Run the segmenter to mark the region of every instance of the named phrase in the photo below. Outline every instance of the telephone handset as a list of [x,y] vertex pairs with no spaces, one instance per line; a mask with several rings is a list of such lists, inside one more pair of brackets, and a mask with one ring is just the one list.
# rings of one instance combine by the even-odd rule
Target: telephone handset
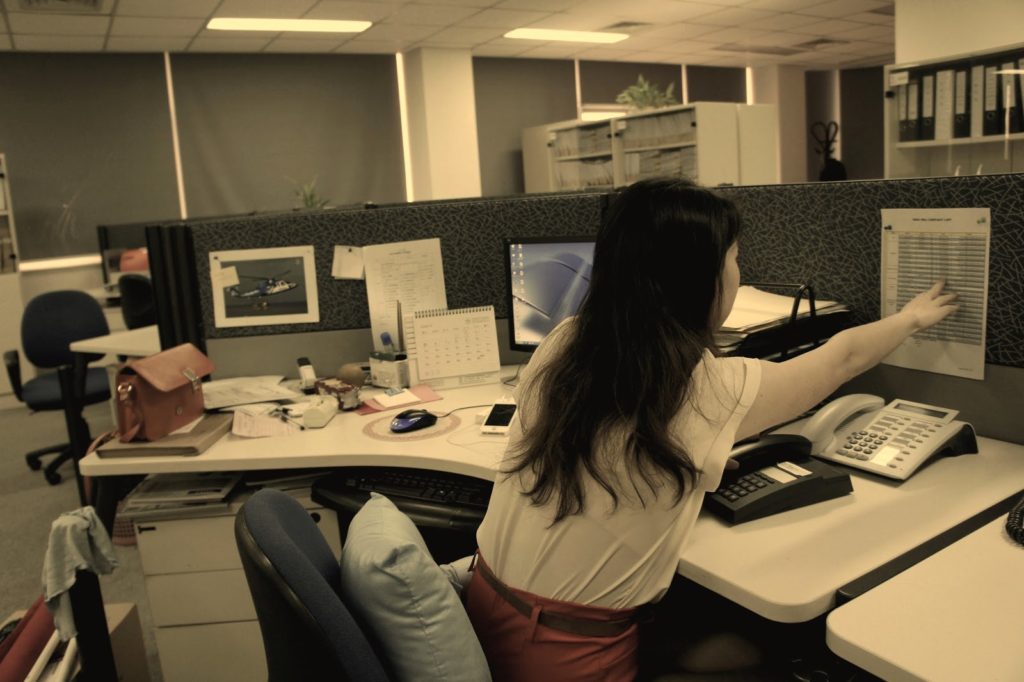
[[886,404],[882,398],[866,394],[851,394],[839,398],[824,406],[797,431],[812,442],[811,453],[819,458],[904,481],[930,458],[939,455],[955,455],[978,452],[975,434],[972,425],[953,419],[959,411],[898,399]]
[[705,496],[704,508],[732,523],[741,523],[791,509],[841,496],[853,491],[849,475],[810,457],[811,442],[801,435],[768,434],[756,441],[735,446],[730,457],[739,465],[737,469],[725,471],[719,489]]

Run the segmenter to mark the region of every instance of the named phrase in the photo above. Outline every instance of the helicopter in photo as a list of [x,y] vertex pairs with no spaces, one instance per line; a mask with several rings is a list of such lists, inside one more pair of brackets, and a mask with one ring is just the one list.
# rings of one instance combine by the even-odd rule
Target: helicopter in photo
[[238,285],[230,287],[228,291],[232,297],[241,298],[256,298],[252,306],[256,309],[266,309],[270,306],[267,297],[286,292],[299,286],[296,282],[280,279],[291,271],[286,271],[270,277],[262,277],[247,275],[239,275],[239,278],[257,280],[251,289],[241,290]]

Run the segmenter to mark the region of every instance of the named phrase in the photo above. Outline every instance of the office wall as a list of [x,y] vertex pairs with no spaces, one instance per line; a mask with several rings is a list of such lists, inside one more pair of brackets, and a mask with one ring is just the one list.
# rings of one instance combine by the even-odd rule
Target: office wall
[[206,216],[292,209],[302,205],[295,188],[315,180],[317,194],[335,206],[371,201],[386,203],[405,199],[395,60],[392,55],[232,54],[180,54],[172,57],[181,151],[189,216]]
[[[807,139],[807,181],[818,181],[824,165],[824,156],[821,144],[815,138],[815,134],[811,129],[815,122],[822,122],[827,124],[831,121],[838,121],[839,112],[835,110],[836,71],[807,70],[805,76]],[[839,149],[837,145],[832,148],[832,156],[836,159]]]
[[641,63],[593,61],[580,61],[580,89],[581,103],[585,105],[599,103],[604,104],[616,102],[617,95],[630,86],[636,84],[639,76],[643,76],[645,80],[656,85],[664,92],[671,84],[676,102],[682,104],[681,69],[680,65]]
[[573,62],[566,60],[475,58],[473,62],[482,196],[498,196],[522,193],[524,189],[521,134],[523,128],[576,118],[575,81]]
[[840,82],[842,157],[849,179],[873,179],[884,177],[884,87],[883,66],[840,70]]
[[689,102],[708,101],[717,101],[746,103],[746,77],[744,68],[702,66],[686,65],[688,97]]
[[895,0],[895,63],[907,63],[989,51],[1022,43],[1021,27],[1024,23],[1024,3],[1017,0],[916,0]]
[[175,218],[178,214],[170,125],[162,54],[41,54],[0,52],[0,151],[5,152],[10,171],[11,190],[22,260],[97,252],[96,225]]

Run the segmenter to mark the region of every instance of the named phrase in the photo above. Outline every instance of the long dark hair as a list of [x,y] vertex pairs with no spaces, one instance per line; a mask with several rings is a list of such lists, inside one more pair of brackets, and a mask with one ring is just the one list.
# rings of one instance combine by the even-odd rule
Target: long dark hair
[[674,485],[677,504],[696,477],[696,468],[685,448],[671,436],[669,425],[689,396],[690,377],[707,349],[713,349],[723,266],[728,249],[737,240],[742,225],[732,202],[685,180],[647,180],[631,185],[614,199],[597,234],[590,287],[573,323],[559,327],[553,334],[568,334],[560,351],[529,378],[529,388],[536,388],[534,417],[522,423],[525,434],[506,474],[528,470],[535,475],[534,485],[524,492],[537,506],[556,501],[555,522],[585,510],[582,474],[586,472],[619,504],[615,477],[596,459],[596,445],[611,434],[626,432],[624,457],[630,484],[642,503],[640,483],[655,492],[665,478]]

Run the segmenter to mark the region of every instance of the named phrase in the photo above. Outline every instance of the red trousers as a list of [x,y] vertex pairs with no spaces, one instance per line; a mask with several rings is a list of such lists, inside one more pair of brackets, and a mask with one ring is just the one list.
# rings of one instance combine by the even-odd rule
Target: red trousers
[[487,658],[495,682],[541,682],[545,680],[556,680],[560,682],[605,681],[625,682],[634,680],[638,672],[639,625],[635,622],[620,634],[609,636],[580,635],[550,628],[535,621],[541,611],[574,618],[604,621],[616,621],[633,616],[635,609],[624,610],[582,605],[540,597],[524,591],[507,588],[522,600],[533,606],[533,616],[528,617],[512,606],[475,570],[465,593],[466,609]]

